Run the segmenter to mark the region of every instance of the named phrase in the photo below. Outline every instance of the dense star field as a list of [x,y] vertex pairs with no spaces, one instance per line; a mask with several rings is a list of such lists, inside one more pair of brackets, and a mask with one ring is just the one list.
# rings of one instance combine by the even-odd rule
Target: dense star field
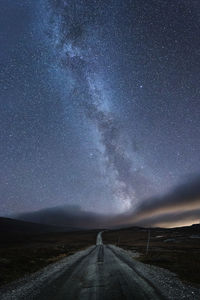
[[[118,224],[135,222],[144,225],[159,225],[166,226],[190,224],[197,222],[200,217],[200,80],[200,4],[198,0],[101,0],[0,0],[0,7],[0,195],[0,208],[1,216],[10,216],[54,207],[74,216],[91,215],[93,219],[103,218],[98,214],[107,214],[106,221]],[[111,215],[115,215],[115,221],[108,220]]]

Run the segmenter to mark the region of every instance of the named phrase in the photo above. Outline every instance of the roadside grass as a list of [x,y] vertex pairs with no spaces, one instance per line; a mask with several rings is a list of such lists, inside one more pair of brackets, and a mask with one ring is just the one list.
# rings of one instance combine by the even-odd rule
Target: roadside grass
[[134,227],[129,229],[125,229],[108,231],[103,233],[103,242],[106,244],[114,244],[124,249],[138,252],[141,255],[135,259],[144,263],[161,267],[169,270],[177,274],[182,281],[190,283],[200,288],[200,238],[190,238],[200,234],[200,227],[192,227],[186,228],[187,229],[181,228],[168,229],[156,228],[152,228],[148,254],[146,252],[147,241],[148,233],[147,229]]
[[148,254],[148,255],[143,254],[139,259],[141,262],[158,266],[164,268],[165,268],[177,274],[182,281],[189,282],[197,286],[200,286],[200,253],[192,249],[189,250],[191,251],[183,251],[171,250],[167,251],[167,249],[162,251],[158,251],[150,250]]
[[[137,259],[141,262],[165,268],[177,274],[182,281],[188,282],[200,287],[200,238],[197,237],[200,235],[200,225],[196,227],[180,228],[170,229],[152,228],[148,254],[146,254],[146,249],[148,233],[147,229],[136,227],[126,229],[105,231],[102,236],[104,244],[113,244],[125,249],[138,252],[140,255]],[[1,243],[0,250],[0,286],[27,275],[34,272],[60,259],[73,254],[78,251],[86,248],[96,243],[97,230],[86,231],[59,233],[29,234],[22,234],[0,233],[0,239]]]
[[0,285],[3,285],[20,278],[27,274],[32,273],[60,259],[73,254],[78,251],[85,249],[90,246],[95,244],[97,232],[95,231],[84,231],[82,232],[52,233],[35,235],[19,235],[18,238],[11,235],[4,236],[2,241],[1,239],[0,256]]

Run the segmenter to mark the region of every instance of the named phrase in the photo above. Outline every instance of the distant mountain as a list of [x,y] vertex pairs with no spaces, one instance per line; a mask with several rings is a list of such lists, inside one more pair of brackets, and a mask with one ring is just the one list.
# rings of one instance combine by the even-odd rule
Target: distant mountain
[[[13,215],[12,217],[23,221],[35,223],[44,224],[57,227],[57,226],[62,227],[66,230],[72,230],[76,229],[80,230],[85,229],[93,229],[102,228],[119,229],[126,228],[134,226],[145,227],[157,227],[155,226],[150,226],[148,221],[146,224],[145,220],[140,222],[134,222],[133,215],[131,221],[131,212],[114,215],[115,214],[106,215],[89,211],[82,210],[80,207],[72,205],[66,205],[64,206],[60,206],[47,208],[36,211],[22,213],[17,215]],[[198,224],[190,228],[184,227],[184,231],[198,231],[199,227]]]
[[63,227],[88,229],[95,228],[104,228],[113,225],[114,217],[86,211],[82,210],[78,207],[74,206],[61,206],[59,207],[54,207],[38,210],[38,211],[23,213],[16,215],[15,218],[25,221],[43,224]]
[[0,217],[0,234],[12,233],[13,234],[22,234],[41,233],[54,232],[71,231],[75,228],[48,225],[36,223],[25,221],[15,219]]

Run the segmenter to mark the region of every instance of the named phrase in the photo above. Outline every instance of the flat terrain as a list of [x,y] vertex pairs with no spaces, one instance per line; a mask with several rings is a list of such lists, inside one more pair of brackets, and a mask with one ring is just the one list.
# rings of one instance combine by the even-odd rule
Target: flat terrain
[[[0,266],[1,270],[0,277],[0,299],[35,299],[40,300],[47,299],[51,300],[62,299],[107,299],[111,300],[124,299],[200,299],[200,225],[194,225],[189,227],[168,229],[155,228],[149,229],[135,227],[117,230],[104,230],[101,236],[98,230],[62,232],[56,232],[57,228],[6,219],[1,219],[0,234],[1,245],[0,250]],[[150,231],[149,250],[146,254],[147,239]],[[182,282],[178,278],[174,273],[178,274]],[[160,270],[157,266],[165,268]],[[51,229],[55,232],[47,232]],[[187,284],[192,283],[193,287]]]
[[197,286],[200,286],[200,225],[193,225],[193,226],[168,229],[154,228],[150,229],[150,241],[148,254],[146,254],[146,250],[148,235],[148,229],[136,227],[125,229],[109,231],[104,232],[103,237],[105,244],[113,244],[127,250],[136,251],[140,253],[140,255],[137,259],[141,262],[165,268],[178,274],[183,281],[189,282]]
[[96,240],[96,245],[92,246],[85,250],[78,252],[44,268],[42,270],[4,287],[0,288],[0,300],[22,299],[43,300],[60,300],[69,299],[86,300],[90,299],[119,300],[128,299],[143,300],[172,299],[176,300],[183,299],[200,299],[200,289],[195,289],[184,285],[177,279],[175,275],[161,269],[149,266],[135,260],[124,250],[111,245],[104,245],[102,241],[102,235],[99,233]]
[[24,222],[8,219],[0,218],[0,274],[0,286],[34,272],[60,259],[73,254],[76,252],[95,244],[96,240],[97,231],[84,231],[62,232],[47,232],[60,229],[52,226],[45,226],[38,224]]

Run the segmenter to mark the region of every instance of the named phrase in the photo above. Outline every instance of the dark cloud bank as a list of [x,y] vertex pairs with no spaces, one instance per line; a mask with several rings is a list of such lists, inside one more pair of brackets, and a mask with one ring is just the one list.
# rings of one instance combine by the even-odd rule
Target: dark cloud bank
[[200,178],[198,177],[185,184],[180,185],[170,193],[162,197],[152,199],[148,199],[140,204],[137,208],[131,209],[125,213],[111,216],[84,211],[78,206],[71,206],[55,207],[41,210],[35,212],[25,213],[15,216],[16,217],[23,220],[47,224],[63,226],[69,226],[83,228],[114,227],[130,225],[149,226],[161,226],[170,227],[177,224],[194,223],[200,218]]

